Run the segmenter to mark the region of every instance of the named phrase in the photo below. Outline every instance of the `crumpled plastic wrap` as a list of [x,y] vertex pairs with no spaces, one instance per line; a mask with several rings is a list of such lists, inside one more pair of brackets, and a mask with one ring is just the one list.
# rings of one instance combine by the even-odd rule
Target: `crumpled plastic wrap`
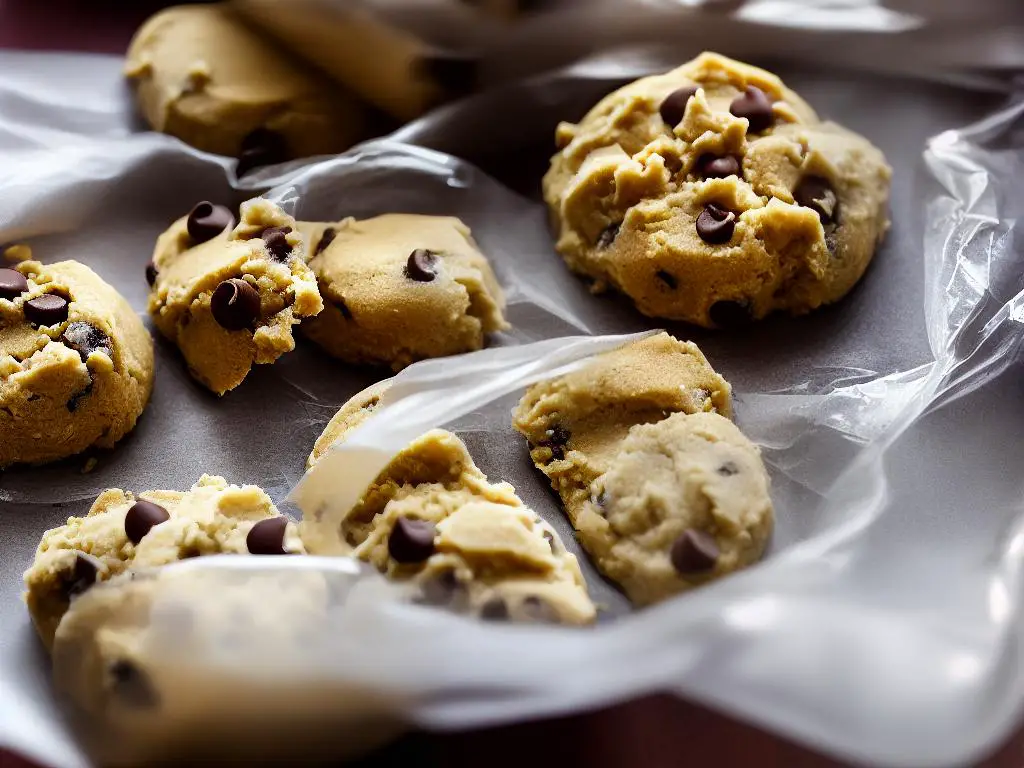
[[[971,760],[1009,732],[1024,705],[1022,560],[1024,556],[1024,451],[1018,437],[1024,406],[1019,375],[1024,316],[1021,240],[1024,100],[910,80],[792,65],[778,71],[821,112],[862,132],[882,147],[894,167],[893,229],[861,285],[840,304],[799,319],[774,318],[732,335],[671,326],[670,332],[696,340],[737,391],[736,422],[761,447],[771,474],[778,526],[767,558],[753,569],[636,613],[581,557],[591,590],[607,617],[591,629],[489,625],[393,599],[381,578],[343,558],[203,558],[87,592],[91,601],[148,582],[202,579],[204,594],[248,594],[247,578],[286,586],[314,574],[333,597],[303,619],[266,600],[263,618],[299,631],[273,647],[275,664],[237,664],[261,657],[268,639],[262,630],[235,633],[233,661],[210,639],[188,658],[187,672],[249,702],[238,728],[283,713],[273,691],[286,690],[298,737],[278,742],[294,760],[303,745],[340,753],[367,746],[338,724],[373,723],[380,739],[403,727],[462,728],[590,708],[646,692],[670,690],[846,758],[897,766],[952,765]],[[188,488],[203,471],[261,485],[282,505],[290,495],[307,513],[357,492],[404,439],[431,426],[457,430],[489,478],[507,481],[574,546],[569,526],[510,424],[509,412],[528,381],[622,340],[605,336],[648,331],[653,325],[618,298],[590,296],[553,253],[542,207],[440,150],[460,153],[514,184],[523,168],[541,168],[555,119],[577,117],[595,97],[640,72],[640,58],[608,59],[453,105],[408,126],[394,140],[368,143],[341,157],[267,169],[237,183],[228,160],[193,151],[168,137],[137,132],[123,97],[116,59],[2,54],[0,63],[0,138],[7,180],[0,194],[0,240],[29,242],[43,261],[75,257],[92,266],[145,312],[143,269],[156,234],[199,199],[235,203],[263,189],[302,219],[396,211],[456,214],[466,219],[508,291],[512,329],[479,354],[416,365],[396,376],[384,407],[303,481],[304,456],[336,407],[383,372],[345,367],[306,343],[219,401],[190,380],[175,349],[158,339],[155,396],[132,436],[87,472],[85,456],[48,467],[7,471],[0,480],[0,744],[55,766],[85,765],[83,746],[60,717],[46,682],[49,672],[18,598],[19,579],[43,530],[84,511],[101,488]],[[142,748],[214,749],[194,718],[159,718]],[[141,646],[140,667],[160,680],[183,667],[154,644]],[[116,711],[86,721],[90,738],[119,733]],[[85,628],[60,653],[85,654],[96,637]],[[157,609],[174,590],[152,590]]]

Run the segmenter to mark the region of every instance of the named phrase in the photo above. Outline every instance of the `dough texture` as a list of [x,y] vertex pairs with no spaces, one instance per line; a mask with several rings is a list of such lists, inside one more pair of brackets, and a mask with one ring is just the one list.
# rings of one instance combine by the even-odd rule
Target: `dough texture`
[[351,363],[384,363],[398,370],[419,359],[451,355],[483,348],[486,334],[509,328],[503,316],[505,299],[493,271],[465,225],[457,218],[403,214],[389,214],[361,221],[350,218],[331,224],[298,224],[313,254],[310,265],[317,277],[325,303],[324,311],[301,324],[304,334],[334,356]]
[[30,260],[0,270],[0,437],[0,468],[17,463],[45,463],[78,453],[90,447],[110,448],[133,428],[149,399],[153,382],[153,341],[129,302],[87,266],[71,260],[46,265]]
[[880,151],[864,138],[834,123],[820,121],[812,109],[772,73],[706,52],[675,70],[633,82],[602,99],[578,124],[561,123],[556,132],[557,151],[542,184],[557,235],[557,249],[571,269],[592,279],[595,292],[611,287],[630,296],[643,314],[714,327],[734,327],[779,309],[797,315],[838,300],[861,278],[888,227],[887,204],[891,171]]

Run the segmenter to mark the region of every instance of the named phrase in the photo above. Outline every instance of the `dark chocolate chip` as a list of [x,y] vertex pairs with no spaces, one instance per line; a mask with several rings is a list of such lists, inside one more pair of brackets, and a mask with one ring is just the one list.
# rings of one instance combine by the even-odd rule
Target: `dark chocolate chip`
[[145,267],[145,276],[148,286],[153,287],[158,275],[158,270],[154,262],[150,260]]
[[619,222],[606,226],[599,235],[596,243],[599,248],[606,248],[610,247],[617,237],[621,228],[621,222]]
[[727,461],[717,468],[718,475],[727,476],[731,476],[739,473],[739,468],[733,461]]
[[673,544],[670,551],[670,559],[675,570],[681,574],[688,574],[704,572],[713,568],[717,562],[720,552],[715,540],[711,535],[696,529],[686,529],[676,540]]
[[210,301],[211,311],[216,322],[224,328],[233,331],[248,328],[260,313],[260,299],[258,291],[243,279],[233,278],[224,281],[215,289]]
[[549,623],[558,623],[560,620],[560,616],[556,610],[546,601],[536,596],[531,595],[526,597],[521,604],[523,613],[525,617],[534,621]]
[[424,581],[422,585],[423,595],[423,602],[434,606],[448,605],[452,603],[457,593],[462,589],[454,570],[446,570]]
[[808,176],[801,180],[793,194],[798,205],[810,208],[818,213],[819,219],[824,226],[838,221],[839,207],[837,195],[827,179],[819,176]]
[[509,619],[509,612],[508,607],[504,599],[496,596],[489,599],[480,607],[480,617],[485,620],[492,621],[503,621]]
[[452,52],[448,52],[420,60],[417,71],[424,77],[433,81],[448,95],[454,96],[467,94],[477,87],[479,75],[479,59],[471,55],[462,55]]
[[407,277],[413,280],[421,282],[429,282],[434,280],[437,274],[437,265],[438,259],[437,254],[430,250],[421,248],[413,251],[408,258],[405,273]]
[[332,243],[336,235],[336,230],[332,227],[327,227],[323,232],[319,241],[314,251],[314,256],[318,255]]
[[140,500],[135,502],[127,512],[124,523],[126,535],[133,544],[138,544],[152,528],[169,520],[170,516],[166,509],[159,505],[145,500]]
[[26,320],[36,325],[47,326],[57,325],[65,321],[68,316],[68,300],[61,296],[54,294],[44,294],[26,302],[23,307]]
[[563,460],[565,454],[564,450],[571,436],[567,430],[558,425],[548,431],[548,439],[542,441],[538,443],[538,447],[545,447],[550,450],[554,459],[559,460]]
[[658,270],[655,274],[658,279],[670,289],[675,290],[678,286],[678,281],[676,277],[666,270]]
[[398,517],[388,539],[388,552],[395,561],[402,564],[419,563],[429,558],[435,551],[434,543],[435,527],[432,522],[403,517]]
[[276,132],[265,128],[257,128],[245,137],[242,142],[235,174],[240,177],[255,168],[280,163],[287,159],[288,155],[286,142],[283,136]]
[[113,360],[113,349],[111,339],[102,331],[89,323],[77,321],[68,324],[61,337],[61,341],[67,346],[77,351],[84,362],[95,351],[101,351]]
[[220,234],[226,229],[234,226],[235,219],[230,209],[207,201],[201,201],[189,212],[187,220],[187,231],[193,243],[198,244],[206,242]]
[[19,272],[15,270],[7,268],[0,268],[0,298],[11,300],[28,290],[28,281],[26,277]]
[[113,692],[122,703],[141,708],[150,708],[156,706],[159,700],[148,677],[134,664],[125,660],[118,660],[111,664],[108,671],[112,683],[111,688]]
[[694,85],[680,88],[672,92],[664,99],[659,108],[660,114],[664,122],[673,128],[681,122],[685,114],[686,107],[690,98],[695,95],[699,87]]
[[74,566],[64,578],[63,588],[66,596],[69,600],[83,593],[97,582],[98,570],[92,561],[80,553],[76,553],[76,558]]
[[710,320],[719,328],[737,328],[747,325],[752,319],[749,306],[746,302],[727,300],[720,300],[712,305],[709,311]]
[[714,203],[708,203],[696,219],[696,230],[701,239],[708,244],[715,245],[727,243],[731,239],[735,229],[736,216],[733,212],[729,211]]
[[251,528],[246,538],[246,545],[249,552],[255,555],[281,555],[290,554],[284,547],[284,539],[288,522],[286,517],[272,517],[258,522]]
[[282,226],[280,227],[271,227],[264,230],[260,235],[266,246],[272,258],[282,262],[286,260],[291,253],[292,249],[285,236],[293,230],[288,226]]
[[66,403],[66,407],[69,412],[74,413],[80,405],[82,400],[90,395],[93,389],[94,383],[91,377],[89,384],[83,389],[73,395]]
[[695,169],[697,174],[706,178],[722,178],[741,175],[741,162],[733,155],[717,156],[705,154],[698,159]]
[[747,119],[749,124],[748,131],[754,133],[760,132],[771,126],[774,120],[771,100],[764,91],[755,86],[748,86],[744,94],[734,99],[730,106],[730,111],[734,116]]

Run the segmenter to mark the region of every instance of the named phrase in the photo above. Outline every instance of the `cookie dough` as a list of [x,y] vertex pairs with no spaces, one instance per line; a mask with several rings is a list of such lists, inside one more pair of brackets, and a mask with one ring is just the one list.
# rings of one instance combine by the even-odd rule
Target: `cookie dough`
[[[520,500],[508,483],[491,483],[475,464],[462,441],[452,433],[434,429],[414,441],[391,462],[342,521],[338,533],[352,549],[352,554],[371,563],[394,580],[415,580],[424,603],[468,611],[489,620],[551,621],[572,624],[590,624],[596,615],[575,556],[567,551],[556,532]],[[312,465],[337,441],[343,440],[375,407],[384,387],[379,385],[358,395],[332,419],[309,459]],[[315,554],[319,546],[303,527],[306,549]]]
[[327,78],[282,51],[245,24],[225,3],[173,7],[155,14],[138,30],[129,47],[124,73],[134,82],[140,110],[153,129],[172,135],[201,150],[239,158],[238,176],[255,167],[300,157],[341,152],[363,137],[365,119],[363,108]]
[[613,288],[628,295],[645,315],[686,321],[708,327],[735,327],[779,309],[797,315],[842,298],[863,275],[888,227],[887,208],[891,171],[880,151],[864,138],[834,123],[823,121],[772,73],[706,52],[671,72],[639,80],[605,97],[577,124],[561,123],[556,132],[557,152],[542,185],[557,234],[557,249],[571,269],[593,279],[595,292]]
[[295,347],[291,326],[322,311],[323,305],[315,278],[307,263],[307,249],[294,220],[271,202],[257,198],[241,205],[241,220],[235,227],[233,215],[228,209],[203,201],[160,236],[145,275],[150,283],[149,310],[159,331],[179,347],[193,376],[219,396],[240,385],[254,364],[270,364]]
[[325,305],[323,312],[301,324],[304,334],[334,356],[352,363],[384,363],[398,370],[419,359],[451,355],[483,348],[485,335],[510,327],[502,315],[506,300],[488,262],[473,239],[469,230],[458,218],[402,214],[388,214],[361,221],[350,218],[329,225],[300,222],[299,227],[313,254],[310,265],[317,277]]
[[46,265],[28,259],[11,268],[0,269],[0,468],[17,463],[43,463],[70,456],[91,447],[110,448],[132,430],[149,399],[153,381],[153,341],[139,317],[122,296],[88,267],[72,260]]
[[85,517],[71,517],[66,524],[44,533],[32,566],[25,572],[26,602],[35,627],[48,648],[61,619],[77,597],[94,585],[128,571],[160,566],[195,556],[220,553],[284,554],[305,552],[294,523],[280,514],[269,497],[259,487],[229,485],[222,477],[204,475],[189,491],[148,491],[137,496],[116,488],[101,493]]

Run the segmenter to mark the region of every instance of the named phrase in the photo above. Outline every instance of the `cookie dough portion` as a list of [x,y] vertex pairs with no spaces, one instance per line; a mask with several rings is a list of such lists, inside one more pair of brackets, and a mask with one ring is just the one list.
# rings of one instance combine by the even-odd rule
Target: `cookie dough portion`
[[136,495],[114,488],[100,494],[85,517],[71,517],[66,524],[44,533],[32,566],[25,572],[26,603],[39,635],[49,647],[55,631],[74,599],[95,584],[133,569],[150,568],[201,555],[223,553],[283,554],[304,552],[295,524],[280,514],[269,497],[259,487],[229,485],[222,477],[204,475],[188,492],[150,491]]
[[881,152],[862,137],[838,125],[820,121],[812,109],[772,73],[707,52],[671,72],[639,80],[605,97],[577,124],[561,123],[556,132],[557,152],[542,185],[557,234],[557,248],[570,268],[593,279],[596,292],[610,287],[629,295],[642,313],[712,327],[733,327],[781,309],[797,315],[842,298],[863,274],[889,225],[886,212],[891,172]]
[[714,412],[688,414],[679,412],[655,423],[634,425],[604,473],[593,481],[575,520],[580,540],[604,574],[621,585],[634,603],[645,606],[755,563],[762,555],[773,527],[773,510],[769,492],[769,479],[757,449],[730,420]]
[[502,314],[506,300],[486,257],[481,253],[468,228],[457,218],[401,214],[389,214],[362,221],[349,218],[335,224],[298,224],[313,254],[310,264],[316,275],[326,304],[323,312],[302,324],[303,333],[337,358],[354,363],[385,363],[398,370],[419,359],[451,355],[483,348],[486,334],[509,328]]
[[125,73],[136,85],[139,108],[153,129],[172,135],[199,149],[239,158],[239,176],[252,167],[280,162],[287,159],[342,152],[362,137],[365,119],[363,108],[327,78],[288,55],[250,28],[225,3],[174,7],[153,15],[137,32],[127,52]]
[[0,437],[0,468],[17,463],[43,463],[73,455],[91,447],[110,448],[133,429],[149,399],[153,381],[153,341],[137,314],[120,294],[88,267],[72,260],[46,265],[27,259],[10,268],[0,268]]
[[149,310],[159,331],[179,347],[193,376],[219,396],[236,387],[245,379],[253,364],[270,364],[295,347],[292,325],[323,310],[315,276],[307,265],[306,245],[292,218],[266,199],[255,199],[242,204],[240,222],[232,228],[234,217],[227,209],[203,201],[187,216],[180,219],[158,238],[147,276],[151,283]]

